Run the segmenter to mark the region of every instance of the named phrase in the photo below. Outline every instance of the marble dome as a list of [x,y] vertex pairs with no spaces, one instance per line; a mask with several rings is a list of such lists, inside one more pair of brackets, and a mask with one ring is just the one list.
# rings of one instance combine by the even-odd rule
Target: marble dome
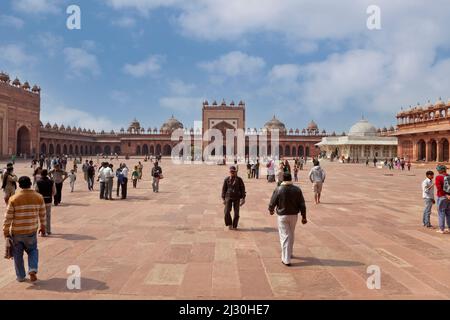
[[351,136],[375,136],[377,135],[377,131],[376,127],[371,124],[371,123],[364,119],[362,119],[356,123],[351,127],[348,135]]

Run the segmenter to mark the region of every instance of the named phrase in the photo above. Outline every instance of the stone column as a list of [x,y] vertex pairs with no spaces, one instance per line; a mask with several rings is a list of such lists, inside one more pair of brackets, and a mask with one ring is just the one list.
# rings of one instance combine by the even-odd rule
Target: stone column
[[432,150],[431,141],[427,141],[426,144],[426,162],[432,161],[431,160],[431,152]]
[[413,145],[412,154],[413,159],[410,160],[414,161],[417,161],[418,159],[418,154],[417,141],[413,140],[412,141]]
[[439,162],[443,161],[443,146],[441,141],[439,140],[437,140],[436,158],[437,162]]

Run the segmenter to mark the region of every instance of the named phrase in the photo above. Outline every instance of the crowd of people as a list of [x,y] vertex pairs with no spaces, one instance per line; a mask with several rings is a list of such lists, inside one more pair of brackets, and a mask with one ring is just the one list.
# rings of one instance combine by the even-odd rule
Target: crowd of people
[[[73,166],[67,173],[67,161],[62,157],[53,157],[46,168],[41,167],[41,163],[32,161],[33,177],[25,176],[18,178],[14,171],[14,164],[9,162],[1,173],[2,183],[7,207],[3,230],[11,251],[4,256],[14,258],[17,280],[23,282],[26,278],[23,256],[25,251],[28,255],[29,275],[31,281],[37,281],[38,259],[37,236],[46,237],[52,235],[51,217],[52,207],[62,204],[62,193],[64,183],[68,178],[71,192],[74,192],[78,166],[83,159],[74,159]],[[276,213],[281,250],[281,263],[290,267],[293,252],[295,228],[300,214],[302,223],[307,224],[305,199],[298,183],[298,174],[307,164],[307,158],[294,158],[292,167],[288,158],[278,162],[272,159],[267,162],[267,182],[277,184],[268,203],[268,210],[271,216]],[[116,184],[116,198],[127,199],[128,178],[130,174],[134,189],[143,178],[144,165],[139,161],[130,172],[126,163],[121,163],[115,168],[113,162],[103,161],[98,165],[91,159],[86,159],[80,168],[89,192],[95,191],[95,182],[99,184],[99,200],[114,200],[113,191]],[[426,178],[421,185],[425,207],[423,213],[423,225],[428,228],[433,228],[430,219],[433,205],[437,204],[438,214],[438,233],[450,233],[450,177],[447,173],[447,166],[438,165],[436,178],[431,170],[426,173]],[[238,168],[236,164],[229,168],[229,176],[223,180],[221,197],[223,201],[225,226],[234,231],[238,228],[241,207],[245,205],[247,193],[244,181],[238,174]],[[320,204],[323,187],[326,179],[326,173],[317,158],[311,158],[312,167],[307,176],[311,184],[316,206]],[[160,180],[163,179],[163,173],[159,159],[150,159],[153,165],[150,174],[153,193],[158,193]],[[260,164],[258,160],[247,164],[247,179],[259,179]],[[402,159],[393,159],[388,163],[399,163],[400,169],[411,166]],[[17,184],[23,190],[16,194]],[[374,159],[375,166],[378,161]],[[45,164],[48,158],[44,158]],[[436,187],[436,198],[434,193]]]
[[[51,218],[52,214],[52,206],[59,206],[62,202],[63,184],[68,179],[71,193],[75,191],[75,183],[77,179],[78,164],[82,163],[82,158],[74,158],[72,167],[67,173],[68,156],[52,157],[41,156],[39,160],[35,159],[31,160],[32,176],[33,180],[27,176],[17,177],[14,171],[14,163],[10,161],[1,172],[2,186],[4,193],[4,201],[7,206],[3,229],[7,247],[4,257],[14,259],[17,281],[22,282],[26,280],[26,276],[23,256],[25,251],[28,256],[29,276],[31,282],[35,282],[37,278],[38,266],[38,257],[37,236],[47,237],[52,234]],[[103,161],[99,166],[91,159],[86,159],[81,168],[87,188],[90,192],[94,191],[95,182],[99,182],[99,198],[103,200],[113,200],[114,181],[116,181],[116,197],[122,199],[126,199],[129,170],[126,163],[120,163],[115,172],[113,162]],[[153,158],[145,157],[144,161],[151,161],[153,165],[151,172],[153,192],[159,192],[159,181],[163,178],[160,163],[161,157]],[[133,187],[137,188],[137,182],[142,179],[144,166],[139,160],[131,175],[133,182]],[[16,192],[19,186],[21,192]]]

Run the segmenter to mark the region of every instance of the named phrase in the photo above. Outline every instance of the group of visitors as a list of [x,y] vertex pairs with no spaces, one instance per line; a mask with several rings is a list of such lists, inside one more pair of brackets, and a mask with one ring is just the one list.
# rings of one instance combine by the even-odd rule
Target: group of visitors
[[[447,167],[444,165],[439,165],[435,168],[438,174],[434,179],[434,171],[426,171],[426,178],[422,183],[422,196],[425,203],[425,207],[423,213],[423,226],[430,228],[434,228],[431,223],[430,218],[433,204],[437,204],[438,216],[438,226],[437,233],[446,234],[450,233],[450,177],[447,173]],[[436,200],[435,198],[434,187],[436,187]]]
[[[14,259],[17,281],[22,282],[26,280],[26,276],[23,255],[25,251],[28,255],[28,273],[31,282],[35,282],[37,278],[39,253],[37,245],[37,236],[47,237],[52,234],[51,221],[52,202],[57,207],[62,201],[63,183],[69,178],[71,192],[73,193],[76,179],[76,167],[68,172],[64,171],[62,157],[53,157],[47,170],[37,166],[37,162],[32,162],[33,174],[33,183],[28,175],[17,178],[14,172],[14,163],[10,163],[1,171],[2,185],[7,206],[3,229],[7,247],[4,257]],[[114,167],[112,163],[105,162],[97,169],[92,160],[85,160],[82,169],[89,191],[94,191],[94,183],[96,175],[100,186],[100,199],[112,200],[113,180],[117,178],[117,197],[121,189],[121,199],[127,199],[128,168],[125,163],[121,163],[114,174]],[[159,180],[163,178],[161,166],[155,161],[151,172],[153,192],[159,192]],[[133,175],[137,180],[142,179],[143,165],[139,162]],[[22,191],[16,192],[17,183]]]
[[247,173],[248,179],[259,179],[260,164],[259,160],[253,161],[248,160],[246,167],[247,167]]

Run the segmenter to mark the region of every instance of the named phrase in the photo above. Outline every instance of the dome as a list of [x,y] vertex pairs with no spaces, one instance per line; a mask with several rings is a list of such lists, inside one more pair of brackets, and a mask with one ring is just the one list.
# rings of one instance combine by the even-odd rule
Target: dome
[[366,120],[362,119],[355,124],[351,127],[348,135],[351,136],[373,136],[377,134],[377,129],[370,123]]
[[181,122],[174,118],[173,114],[172,117],[165,122],[162,126],[160,130],[162,132],[171,132],[177,129],[183,129],[183,125]]
[[17,87],[21,86],[21,83],[19,79],[17,78],[16,77],[12,84],[15,86],[19,86]]
[[128,131],[136,130],[137,132],[140,128],[140,125],[139,120],[138,122],[135,118],[131,123],[128,129]]
[[313,121],[311,121],[308,126],[307,129],[312,131],[317,130],[318,130],[318,128],[317,124]]
[[32,92],[37,93],[39,93],[41,91],[40,87],[39,87],[36,85],[34,85],[32,89]]
[[285,125],[274,116],[273,117],[273,118],[264,125],[264,128],[268,130],[272,130],[277,129],[281,131],[286,131],[286,129]]
[[8,83],[10,80],[9,75],[3,72],[0,72],[0,81]]
[[51,129],[52,127],[50,123],[48,121],[47,124],[45,126],[46,129]]
[[22,88],[26,90],[30,90],[31,87],[30,86],[28,82],[26,80],[22,86]]
[[444,106],[445,106],[445,104],[440,97],[437,102],[436,100],[435,106],[439,107]]

